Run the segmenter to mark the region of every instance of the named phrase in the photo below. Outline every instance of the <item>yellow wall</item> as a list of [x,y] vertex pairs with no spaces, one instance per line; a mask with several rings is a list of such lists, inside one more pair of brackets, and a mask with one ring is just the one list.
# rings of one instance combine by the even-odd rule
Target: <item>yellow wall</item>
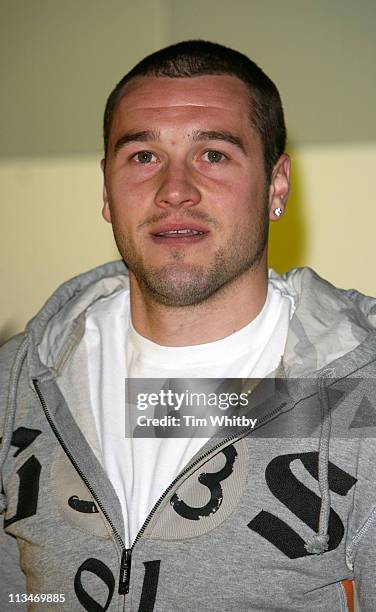
[[3,340],[23,328],[28,319],[33,316],[57,285],[70,277],[107,260],[117,258],[110,226],[103,221],[100,215],[101,203],[101,176],[98,158],[94,156],[86,157],[74,156],[69,158],[59,158],[3,161],[0,165],[0,180],[2,200],[0,235],[0,270],[2,289],[0,320],[1,339]]
[[293,161],[292,170],[292,190],[285,218],[272,225],[271,234],[270,265],[281,272],[293,266],[309,266],[338,286],[345,288],[356,288],[366,294],[376,295],[376,278],[373,268],[375,257],[374,207],[372,193],[373,178],[376,161],[376,144],[313,145],[302,146],[290,152]]

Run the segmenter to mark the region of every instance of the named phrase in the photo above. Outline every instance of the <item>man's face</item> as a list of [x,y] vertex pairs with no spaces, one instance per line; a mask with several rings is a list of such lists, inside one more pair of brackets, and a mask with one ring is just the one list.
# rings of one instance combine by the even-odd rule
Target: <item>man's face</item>
[[105,165],[104,218],[112,224],[117,246],[131,273],[131,280],[156,301],[171,306],[186,306],[200,303],[237,278],[254,270],[261,265],[266,266],[265,250],[267,237],[269,210],[272,204],[272,190],[266,187],[261,140],[251,125],[249,115],[249,95],[245,84],[236,77],[211,75],[191,78],[139,77],[129,84],[114,113]]

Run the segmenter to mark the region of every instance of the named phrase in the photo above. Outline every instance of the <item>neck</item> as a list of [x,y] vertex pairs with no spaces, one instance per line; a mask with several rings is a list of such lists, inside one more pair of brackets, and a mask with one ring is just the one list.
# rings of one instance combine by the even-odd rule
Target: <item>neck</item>
[[212,342],[231,335],[252,321],[260,312],[265,302],[267,293],[267,271],[266,257],[260,263],[257,269],[248,271],[218,291],[211,297],[200,304],[186,307],[171,307],[160,304],[141,287],[132,272],[130,272],[130,287],[132,323],[137,332],[156,343],[165,346],[187,346]]

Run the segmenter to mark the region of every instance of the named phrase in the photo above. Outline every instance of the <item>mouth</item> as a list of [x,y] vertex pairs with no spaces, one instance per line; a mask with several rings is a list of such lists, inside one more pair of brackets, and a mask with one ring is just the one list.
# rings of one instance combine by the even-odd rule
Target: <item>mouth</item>
[[205,228],[196,226],[177,224],[171,224],[160,227],[156,227],[154,231],[151,233],[151,237],[154,242],[162,244],[167,244],[176,246],[179,245],[186,245],[188,244],[202,241],[210,232]]
[[159,232],[152,235],[159,237],[169,237],[174,238],[184,236],[182,237],[195,236],[204,235],[205,232],[201,231],[199,231],[189,228],[183,228],[185,229],[174,230],[170,230],[163,232]]

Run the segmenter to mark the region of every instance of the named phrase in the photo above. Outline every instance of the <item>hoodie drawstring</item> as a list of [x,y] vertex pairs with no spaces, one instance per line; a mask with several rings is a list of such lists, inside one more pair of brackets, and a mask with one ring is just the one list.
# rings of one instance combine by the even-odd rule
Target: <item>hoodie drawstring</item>
[[7,506],[7,500],[5,495],[3,492],[2,469],[8,454],[11,445],[16,409],[16,401],[18,381],[20,376],[22,365],[28,349],[28,338],[25,336],[17,351],[12,367],[10,375],[8,397],[4,425],[3,437],[0,452],[0,514],[6,510]]
[[318,533],[307,539],[304,545],[308,552],[314,554],[323,554],[329,547],[329,540],[328,529],[331,503],[328,474],[329,462],[329,444],[332,422],[327,390],[325,383],[325,376],[334,374],[332,370],[325,370],[321,375],[318,381],[318,394],[321,411],[321,426],[318,457],[318,480],[321,497],[321,503]]

